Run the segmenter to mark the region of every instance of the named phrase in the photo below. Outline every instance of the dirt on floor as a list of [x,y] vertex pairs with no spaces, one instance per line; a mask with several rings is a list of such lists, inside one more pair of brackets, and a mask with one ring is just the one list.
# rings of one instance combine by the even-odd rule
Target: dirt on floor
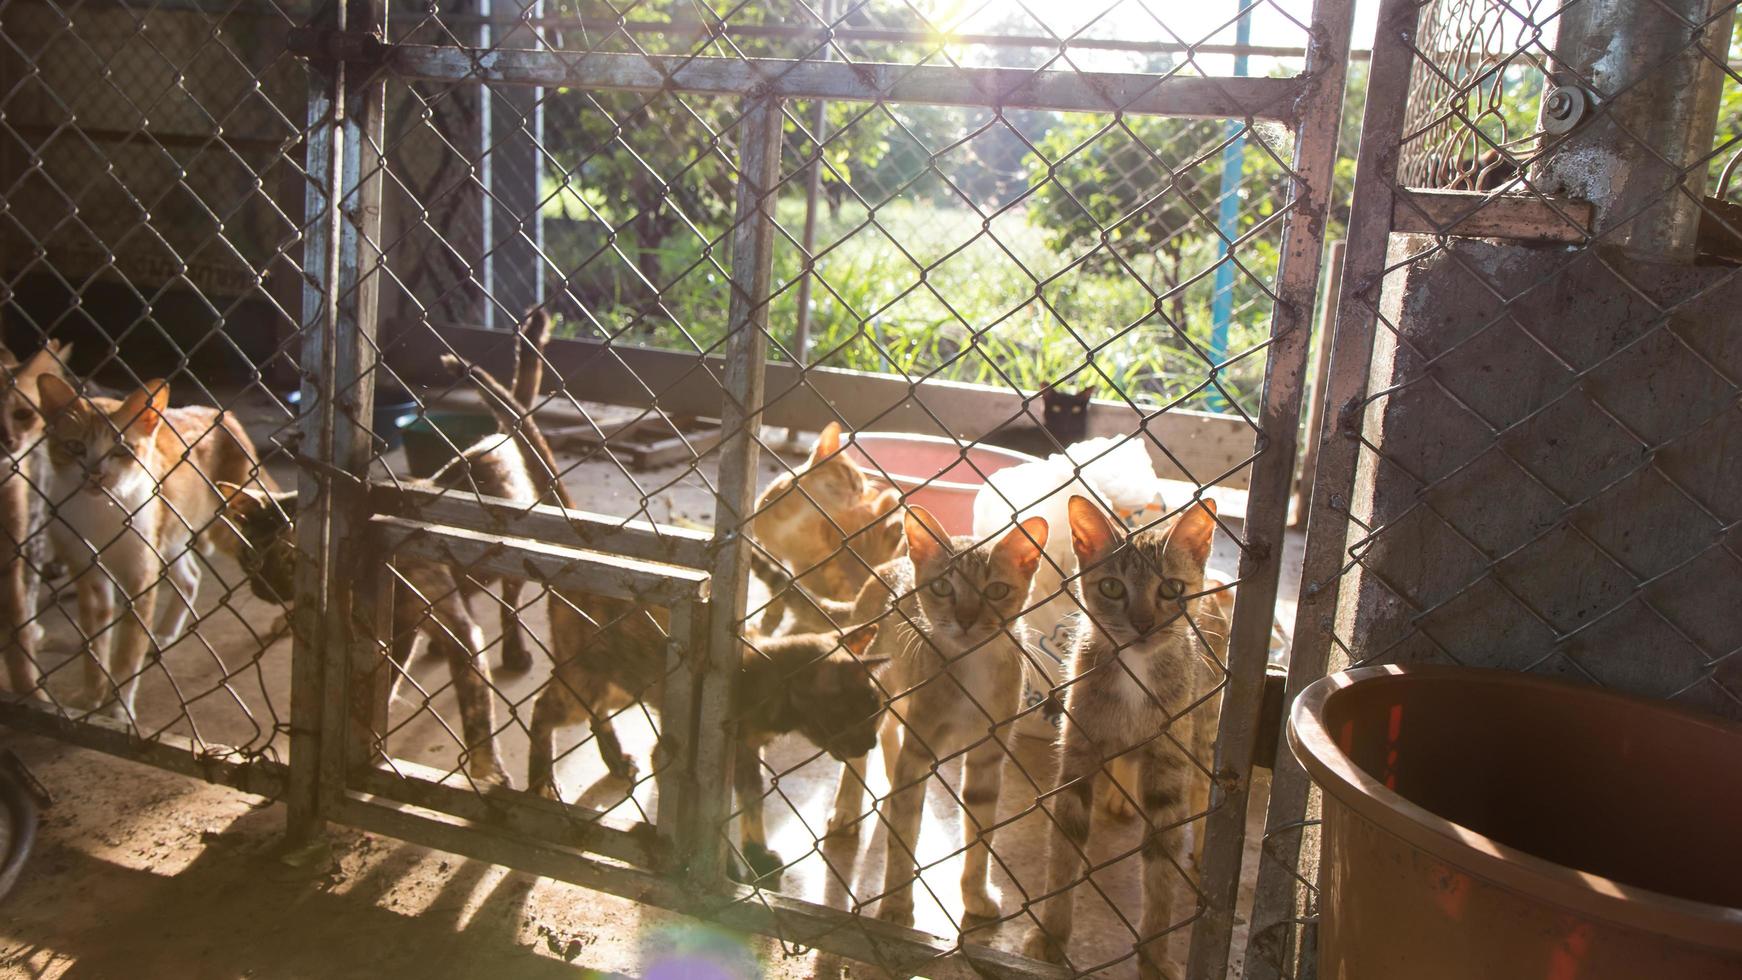
[[617,898],[369,834],[334,828],[330,856],[298,868],[281,859],[284,809],[234,791],[35,737],[6,734],[0,744],[14,748],[56,798],[43,817],[37,845],[16,889],[0,906],[0,975],[10,977],[121,980],[232,978],[468,977],[565,978],[618,974],[655,978],[809,977],[816,974],[815,955],[787,957],[773,940],[749,939]]
[[6,733],[0,746],[14,748],[56,799],[42,817],[37,845],[14,892],[0,904],[0,976],[52,980],[120,980],[258,978],[513,977],[527,979],[628,975],[657,980],[738,980],[745,977],[853,979],[880,975],[871,967],[724,931],[693,919],[528,874],[344,828],[329,830],[331,854],[291,861],[283,848],[284,807],[231,790],[34,736]]

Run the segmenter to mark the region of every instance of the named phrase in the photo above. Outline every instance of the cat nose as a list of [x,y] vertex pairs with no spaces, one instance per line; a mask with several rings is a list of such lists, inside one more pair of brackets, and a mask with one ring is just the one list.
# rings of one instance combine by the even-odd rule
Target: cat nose
[[1141,614],[1133,613],[1130,618],[1133,628],[1140,633],[1148,633],[1155,623],[1155,618],[1152,612],[1148,612]]

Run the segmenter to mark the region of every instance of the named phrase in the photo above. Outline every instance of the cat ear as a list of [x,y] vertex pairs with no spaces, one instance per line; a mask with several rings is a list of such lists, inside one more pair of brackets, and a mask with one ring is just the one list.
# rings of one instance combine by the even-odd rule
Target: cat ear
[[1180,516],[1169,537],[1170,547],[1182,547],[1195,563],[1201,567],[1206,563],[1212,549],[1216,526],[1216,506],[1213,500],[1206,498]]
[[875,640],[879,630],[879,624],[872,623],[860,626],[845,635],[842,639],[841,646],[862,664],[866,662],[864,658],[867,651]]
[[259,493],[228,481],[218,480],[213,484],[225,502],[225,512],[233,517],[246,520],[259,513],[266,503]]
[[916,565],[931,563],[948,557],[950,537],[933,515],[924,508],[916,505],[908,508],[904,523],[905,535],[910,556]]
[[1081,567],[1087,568],[1120,544],[1120,536],[1101,508],[1087,498],[1074,494],[1069,501],[1069,516],[1072,534],[1073,548]]
[[40,374],[37,379],[37,391],[45,416],[51,416],[61,413],[77,402],[79,398],[78,394],[64,379],[54,374]]
[[836,454],[840,448],[842,429],[839,423],[831,421],[823,428],[809,456],[809,462],[814,465]]
[[60,374],[60,366],[64,361],[61,342],[57,340],[50,340],[23,365],[24,373],[46,374],[44,373]]
[[117,413],[122,422],[124,431],[136,431],[142,436],[151,436],[163,420],[162,412],[167,406],[169,391],[167,380],[153,379],[132,393],[125,399]]
[[993,553],[994,561],[1013,563],[1024,577],[1032,576],[1036,570],[1049,535],[1049,525],[1045,518],[1036,516],[1027,519],[1004,536],[995,547]]

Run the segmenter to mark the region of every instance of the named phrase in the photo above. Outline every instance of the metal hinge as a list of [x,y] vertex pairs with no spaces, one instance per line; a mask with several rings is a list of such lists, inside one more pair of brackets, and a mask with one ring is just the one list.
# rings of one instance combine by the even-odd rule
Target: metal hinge
[[391,47],[378,31],[347,31],[310,27],[297,27],[290,30],[287,39],[287,48],[293,54],[310,60],[356,62],[378,64],[384,61]]

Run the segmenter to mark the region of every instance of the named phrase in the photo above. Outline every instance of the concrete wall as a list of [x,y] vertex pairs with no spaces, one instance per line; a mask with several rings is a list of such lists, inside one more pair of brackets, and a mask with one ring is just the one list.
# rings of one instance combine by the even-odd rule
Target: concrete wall
[[1338,630],[1358,660],[1461,663],[1565,675],[1742,717],[1742,657],[1725,658],[1742,644],[1742,468],[1742,286],[1732,269],[1643,264],[1603,252],[1466,240],[1435,251],[1429,239],[1397,237],[1391,262],[1422,254],[1387,279],[1377,337],[1370,391],[1376,394],[1358,423],[1367,442],[1351,502],[1353,515],[1375,530],[1341,591]]

